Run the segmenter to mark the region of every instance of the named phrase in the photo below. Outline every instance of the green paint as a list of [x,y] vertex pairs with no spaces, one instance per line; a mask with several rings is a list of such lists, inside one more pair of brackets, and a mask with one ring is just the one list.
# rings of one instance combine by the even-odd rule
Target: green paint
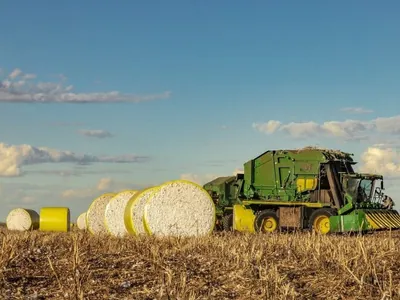
[[[336,150],[308,148],[298,150],[270,150],[244,163],[244,173],[233,176],[219,177],[203,186],[210,193],[216,205],[218,215],[222,216],[226,210],[231,211],[234,204],[244,204],[256,211],[272,206],[276,207],[283,206],[304,206],[311,210],[326,207],[334,208],[339,216],[346,216],[346,218],[332,217],[332,224],[336,229],[341,228],[346,231],[359,226],[363,215],[362,211],[356,216],[354,212],[361,209],[383,209],[381,202],[383,195],[378,202],[373,193],[384,186],[372,185],[383,178],[380,174],[366,174],[356,173],[353,168],[356,163],[352,158],[352,154]],[[298,179],[303,180],[311,179],[310,183],[317,182],[315,186],[299,190]],[[307,218],[304,223],[308,224]]]
[[371,228],[370,227],[368,222],[363,211],[359,210],[351,214],[346,215],[330,216],[330,232],[356,232],[365,231]]

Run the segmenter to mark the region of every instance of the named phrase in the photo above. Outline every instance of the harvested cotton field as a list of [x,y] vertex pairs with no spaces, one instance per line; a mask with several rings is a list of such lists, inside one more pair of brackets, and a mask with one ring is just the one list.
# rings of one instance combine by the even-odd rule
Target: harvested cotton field
[[128,191],[123,191],[115,195],[114,197],[110,199],[106,207],[105,212],[105,221],[106,227],[109,233],[114,236],[121,237],[128,234],[124,221],[124,217],[125,209],[129,200],[137,193],[137,191],[131,190],[126,190]]
[[158,190],[146,201],[143,218],[146,231],[151,235],[176,236],[194,236],[210,234],[213,230],[215,225],[215,206],[209,194],[201,187],[195,183],[184,180],[176,180],[160,185]]
[[363,236],[319,236],[306,233],[300,234],[238,234],[230,233],[191,238],[182,238],[145,236],[118,238],[111,237],[106,238],[78,231],[67,233],[28,232],[22,233],[3,229],[0,238],[2,249],[0,256],[0,299],[231,299],[400,299],[400,293],[400,234],[386,233]]
[[39,215],[36,211],[29,209],[19,208],[15,208],[10,211],[7,217],[6,222],[7,228],[10,230],[25,231],[34,230],[39,228]]

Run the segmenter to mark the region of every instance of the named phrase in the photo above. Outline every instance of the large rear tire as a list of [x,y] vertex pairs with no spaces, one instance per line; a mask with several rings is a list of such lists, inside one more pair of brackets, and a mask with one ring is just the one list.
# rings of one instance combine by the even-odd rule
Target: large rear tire
[[262,210],[256,214],[256,217],[254,221],[254,227],[256,232],[270,233],[275,232],[279,230],[279,219],[275,211],[273,210]]
[[311,215],[309,221],[309,228],[311,228],[313,232],[315,232],[319,234],[328,234],[330,231],[330,226],[329,217],[332,216],[337,215],[337,214],[336,210],[327,208],[322,208],[314,211]]

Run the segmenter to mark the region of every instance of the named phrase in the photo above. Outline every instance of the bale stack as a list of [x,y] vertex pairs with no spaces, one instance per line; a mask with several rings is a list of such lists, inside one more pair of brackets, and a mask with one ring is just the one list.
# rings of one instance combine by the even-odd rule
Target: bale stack
[[[175,180],[138,191],[133,190],[105,193],[94,199],[87,210],[79,215],[76,224],[79,230],[88,231],[94,235],[107,235],[116,237],[135,236],[144,235],[185,237],[206,235],[211,234],[215,226],[216,210],[213,201],[207,191],[195,183],[185,180]],[[7,217],[7,227],[12,230],[24,231],[38,229],[42,231],[51,231],[66,232],[70,231],[70,210],[66,207],[47,207],[41,209],[39,216],[35,211],[20,208],[12,210]]]
[[[86,213],[86,226],[91,234],[107,234],[116,237],[147,235],[162,236],[180,236],[185,237],[206,235],[211,234],[215,226],[216,210],[213,201],[207,191],[195,183],[185,180],[174,180],[139,191],[131,190],[122,191],[118,193],[109,193],[101,195],[92,202]],[[82,224],[77,226],[82,230],[85,226]]]

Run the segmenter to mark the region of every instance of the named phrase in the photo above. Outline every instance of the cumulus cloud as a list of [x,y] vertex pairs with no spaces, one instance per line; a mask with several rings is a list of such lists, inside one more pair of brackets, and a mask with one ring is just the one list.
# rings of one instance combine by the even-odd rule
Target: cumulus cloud
[[110,189],[110,188],[114,182],[111,178],[104,178],[100,179],[100,180],[97,185],[97,190],[103,191],[109,189]]
[[144,95],[124,94],[118,91],[103,92],[81,93],[73,92],[74,89],[72,85],[65,85],[65,77],[61,77],[61,82],[36,82],[31,80],[36,78],[36,74],[27,74],[17,68],[12,71],[6,78],[2,80],[0,78],[0,102],[42,102],[40,103],[49,102],[78,103],[94,103],[117,102],[129,102],[133,103],[156,100],[157,99],[165,99],[171,97],[171,92],[167,91],[157,94]]
[[79,130],[79,134],[80,134],[87,137],[103,138],[107,138],[115,136],[114,135],[108,131],[104,130]]
[[362,120],[327,121],[322,123],[318,123],[313,121],[303,122],[292,122],[285,124],[279,121],[274,120],[270,120],[264,123],[252,123],[253,128],[260,132],[267,134],[272,134],[276,132],[284,132],[295,138],[301,138],[321,136],[336,137],[348,140],[361,140],[365,139],[372,134],[400,134],[400,115],[396,116],[390,117],[381,117],[366,121]]
[[78,154],[71,151],[58,150],[45,147],[37,147],[29,145],[11,145],[3,143],[0,143],[0,177],[10,177],[21,176],[23,173],[21,169],[24,165],[30,165],[48,163],[76,163],[80,164],[103,163],[135,163],[148,161],[150,157],[130,154],[115,156],[99,156],[84,154]]
[[344,107],[346,108],[342,108],[341,111],[354,114],[361,114],[372,113],[375,111],[368,109],[367,109],[360,107]]
[[400,152],[392,148],[369,147],[366,151],[362,153],[361,158],[361,162],[360,171],[368,173],[378,173],[383,175],[389,178],[400,178]]
[[257,129],[258,131],[263,132],[270,134],[275,132],[281,125],[282,124],[280,121],[272,120],[267,121],[269,122],[263,123],[253,123],[253,128]]

